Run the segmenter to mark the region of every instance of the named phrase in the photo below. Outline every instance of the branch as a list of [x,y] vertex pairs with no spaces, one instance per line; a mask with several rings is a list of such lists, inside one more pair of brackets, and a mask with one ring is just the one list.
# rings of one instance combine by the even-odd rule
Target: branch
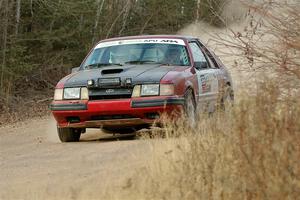
[[108,38],[113,28],[118,20],[122,15],[125,11],[126,9],[126,7],[123,8],[123,9],[115,19],[112,24],[108,32],[107,33],[106,38]]
[[152,13],[148,19],[147,19],[142,28],[140,32],[140,34],[143,34],[144,31],[150,21],[154,15],[154,13]]

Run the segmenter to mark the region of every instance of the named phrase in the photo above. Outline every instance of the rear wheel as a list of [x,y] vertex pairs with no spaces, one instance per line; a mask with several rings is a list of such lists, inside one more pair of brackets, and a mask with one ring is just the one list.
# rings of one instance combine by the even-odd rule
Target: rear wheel
[[184,108],[185,114],[187,118],[187,119],[192,127],[194,127],[196,122],[196,106],[195,101],[192,90],[188,90],[186,93],[185,97],[185,101]]
[[57,128],[59,138],[61,142],[77,142],[79,141],[82,130],[81,129],[65,128]]
[[224,90],[224,95],[221,100],[221,108],[224,110],[229,107],[232,107],[234,102],[234,93],[231,87],[232,86],[227,85]]

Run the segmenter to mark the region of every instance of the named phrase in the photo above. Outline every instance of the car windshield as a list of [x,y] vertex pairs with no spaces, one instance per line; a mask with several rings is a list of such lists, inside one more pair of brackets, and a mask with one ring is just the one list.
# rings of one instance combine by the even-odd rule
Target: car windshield
[[187,51],[185,44],[182,40],[142,40],[135,41],[125,40],[119,40],[121,41],[107,42],[99,43],[95,48],[89,55],[85,61],[82,66],[83,69],[88,69],[92,68],[105,66],[112,65],[120,66],[128,64],[148,64],[155,63],[165,65],[188,66],[190,65],[189,57]]

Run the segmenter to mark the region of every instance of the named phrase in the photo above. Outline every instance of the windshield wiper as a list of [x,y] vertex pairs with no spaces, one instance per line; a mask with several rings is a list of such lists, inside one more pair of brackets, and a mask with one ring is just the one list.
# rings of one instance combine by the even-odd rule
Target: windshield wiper
[[133,60],[131,61],[125,62],[125,64],[144,64],[149,63],[156,64],[165,65],[169,66],[173,64],[161,62],[159,62],[152,60]]
[[84,67],[86,70],[86,68],[99,67],[106,66],[110,66],[114,65],[123,66],[123,64],[119,63],[93,63],[95,64],[91,64]]
[[157,64],[169,66],[172,65],[170,63],[160,62],[155,61],[151,60],[141,60],[143,61],[137,60],[133,60],[135,61],[129,61],[124,63],[127,64],[144,64],[148,63]]
[[140,64],[151,63],[155,63],[155,64],[158,62],[151,60],[131,60],[133,61],[128,61],[124,63],[127,64]]

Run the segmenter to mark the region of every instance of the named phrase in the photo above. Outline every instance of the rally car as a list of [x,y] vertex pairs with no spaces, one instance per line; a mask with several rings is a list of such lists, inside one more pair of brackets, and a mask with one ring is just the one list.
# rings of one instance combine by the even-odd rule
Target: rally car
[[185,113],[190,123],[196,123],[195,119],[198,112],[204,109],[214,110],[218,104],[223,106],[225,101],[233,101],[233,94],[232,81],[229,73],[219,59],[198,38],[174,35],[154,35],[150,36],[134,36],[108,39],[100,41],[92,49],[79,67],[74,69],[72,73],[59,81],[55,89],[54,100],[49,106],[57,123],[58,136],[62,142],[70,142],[79,141],[81,134],[85,132],[87,128],[101,128],[106,131],[119,132],[135,131],[144,128],[148,128],[161,119],[162,114],[175,118],[180,113]]

